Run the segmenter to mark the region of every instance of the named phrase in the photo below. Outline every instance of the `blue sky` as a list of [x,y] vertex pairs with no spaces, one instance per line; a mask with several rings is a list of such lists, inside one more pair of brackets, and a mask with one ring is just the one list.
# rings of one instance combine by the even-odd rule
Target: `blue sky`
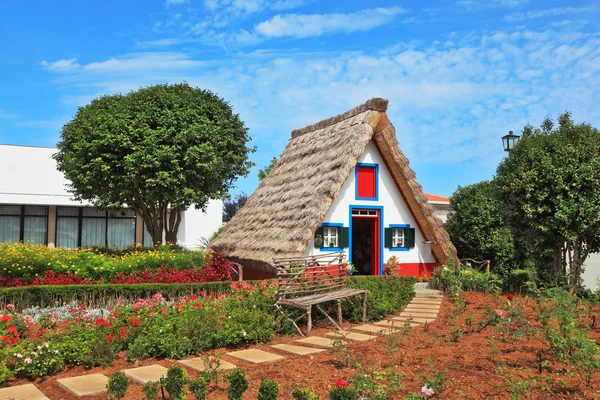
[[295,0],[273,0],[41,1],[4,0],[0,2],[0,143],[51,146],[59,140],[61,126],[72,118],[78,107],[103,94],[129,91],[145,85],[185,81],[213,91],[229,101],[247,125],[258,151],[251,158],[257,165],[248,178],[239,181],[237,191],[252,192],[257,185],[256,170],[282,151],[292,130],[342,112],[378,95],[390,100],[388,114],[397,131],[399,141],[425,191],[449,196],[459,186],[491,178],[503,155],[500,137],[510,130],[520,131],[526,123],[539,124],[545,116],[555,117],[565,110],[571,110],[576,121],[586,121],[600,128],[600,6],[596,1],[520,0],[355,1]]

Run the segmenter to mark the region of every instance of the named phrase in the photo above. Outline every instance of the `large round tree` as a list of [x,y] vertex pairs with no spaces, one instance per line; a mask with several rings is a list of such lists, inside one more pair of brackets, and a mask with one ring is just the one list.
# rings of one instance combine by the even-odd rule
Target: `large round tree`
[[155,245],[163,243],[163,232],[167,243],[176,243],[182,212],[191,206],[204,209],[210,199],[223,199],[239,176],[246,176],[252,165],[247,156],[255,150],[247,145],[250,138],[244,124],[228,103],[211,92],[183,84],[155,85],[125,94],[107,95],[94,100],[89,105],[79,108],[75,118],[63,127],[58,152],[54,156],[60,170],[71,183],[69,189],[76,199],[89,201],[96,207],[114,210],[127,206],[136,210],[142,217]]
[[[568,273],[570,287],[574,287],[579,284],[584,262],[589,254],[600,250],[600,131],[588,124],[575,124],[567,112],[559,117],[557,126],[547,118],[538,129],[526,125],[520,141],[498,168],[495,182],[509,223],[522,242],[537,241],[552,249],[554,253],[554,269],[557,276],[562,277]],[[517,242],[517,247],[524,244]]]

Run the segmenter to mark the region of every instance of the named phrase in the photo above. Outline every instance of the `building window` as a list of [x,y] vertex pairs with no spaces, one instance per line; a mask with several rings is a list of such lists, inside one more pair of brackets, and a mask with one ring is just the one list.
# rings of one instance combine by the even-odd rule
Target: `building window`
[[323,247],[330,248],[337,248],[338,246],[338,237],[339,239],[338,231],[338,227],[324,227],[323,230],[323,238],[324,240]]
[[0,205],[0,242],[7,243],[23,242],[33,244],[47,244],[48,213],[48,207],[44,206]]
[[93,208],[83,207],[78,208],[74,207],[57,207],[57,228],[56,241],[58,247],[74,248],[79,247],[103,246],[119,248],[124,248],[135,244],[135,227],[136,221],[134,210],[124,210],[113,216],[106,211]]
[[390,227],[385,229],[385,247],[391,250],[402,250],[406,251],[410,249],[415,247],[415,229],[406,224],[407,225],[390,225]]
[[368,164],[360,163],[357,164],[355,173],[356,177],[356,200],[378,200],[378,164]]

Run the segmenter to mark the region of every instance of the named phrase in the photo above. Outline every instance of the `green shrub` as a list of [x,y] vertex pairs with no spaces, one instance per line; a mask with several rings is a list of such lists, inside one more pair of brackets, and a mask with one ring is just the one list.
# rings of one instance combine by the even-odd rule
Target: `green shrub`
[[143,387],[143,392],[145,396],[145,400],[158,400],[158,396],[159,382],[157,381],[148,381]]
[[203,371],[203,372],[198,378],[194,380],[189,383],[189,389],[193,395],[196,400],[207,400],[208,394],[209,393],[208,389],[211,381],[212,381],[213,377],[211,373],[207,371]]
[[186,398],[185,387],[189,380],[187,372],[182,367],[176,366],[172,366],[167,370],[166,377],[162,379],[162,383],[166,391],[168,392],[170,400],[185,400]]
[[[369,321],[380,320],[386,316],[394,313],[400,310],[409,303],[414,296],[414,284],[417,278],[411,277],[389,276],[352,276],[347,278],[347,286],[351,288],[370,290],[367,303],[367,318]],[[345,318],[353,322],[358,322],[362,321],[362,299],[355,298],[352,303],[345,298],[342,302],[342,308]]]
[[493,293],[497,294],[502,291],[503,281],[498,275],[492,273],[490,274],[473,269],[464,267],[457,270],[452,268],[439,267],[433,270],[432,279],[432,285],[437,286],[440,282],[443,286],[444,291],[452,293],[457,293],[461,291],[477,291],[487,293]]
[[536,277],[536,273],[532,270],[519,269],[515,269],[510,271],[507,278],[506,283],[508,290],[513,292],[520,291],[528,287],[528,283],[535,282]]
[[228,382],[228,386],[227,391],[228,400],[242,400],[243,393],[247,390],[248,386],[248,380],[245,372],[242,371],[238,368],[233,371],[225,376],[225,380]]
[[176,299],[183,296],[188,296],[199,292],[230,293],[231,282],[227,281],[217,282],[174,284],[155,283],[133,284],[108,284],[86,285],[31,286],[0,288],[0,306],[5,306],[12,303],[17,311],[33,305],[43,307],[52,306],[57,304],[82,303],[89,307],[98,308],[113,306],[119,299],[133,303],[139,298],[149,298],[153,295],[159,293],[168,299]]
[[336,387],[330,390],[330,400],[357,400],[358,396],[355,390],[351,388],[347,387]]
[[109,380],[106,388],[107,392],[108,398],[112,400],[119,400],[124,398],[126,394],[129,382],[127,376],[123,372],[119,371],[113,374]]
[[13,376],[13,372],[7,367],[4,361],[0,363],[0,387],[5,386],[8,382],[9,379]]
[[277,400],[279,395],[279,385],[276,381],[272,380],[268,380],[262,379],[259,389],[257,399],[260,400]]
[[308,388],[296,388],[292,391],[291,395],[294,400],[320,400],[320,396],[314,393],[312,389]]

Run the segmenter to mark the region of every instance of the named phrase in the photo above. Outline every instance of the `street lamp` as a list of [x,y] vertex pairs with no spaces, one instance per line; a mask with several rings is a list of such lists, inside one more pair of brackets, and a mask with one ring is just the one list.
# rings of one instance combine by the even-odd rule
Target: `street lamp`
[[503,147],[504,145],[504,150],[507,152],[511,151],[519,140],[521,136],[517,135],[513,135],[513,131],[509,131],[509,134],[502,137]]

